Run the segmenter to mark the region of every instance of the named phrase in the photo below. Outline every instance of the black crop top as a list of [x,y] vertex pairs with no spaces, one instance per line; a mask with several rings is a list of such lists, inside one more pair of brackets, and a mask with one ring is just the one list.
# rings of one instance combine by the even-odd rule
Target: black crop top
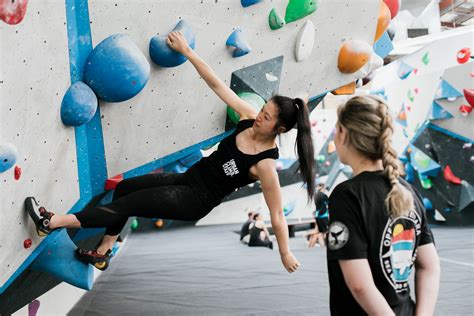
[[213,194],[217,198],[221,200],[227,195],[240,188],[256,181],[249,176],[250,168],[261,160],[267,158],[278,159],[279,153],[277,147],[267,150],[255,155],[245,154],[238,149],[236,143],[236,136],[245,129],[252,127],[255,120],[249,119],[239,121],[235,131],[230,135],[222,140],[218,147],[217,151],[214,152],[208,157],[203,158],[188,170],[189,173],[198,174],[206,186]]

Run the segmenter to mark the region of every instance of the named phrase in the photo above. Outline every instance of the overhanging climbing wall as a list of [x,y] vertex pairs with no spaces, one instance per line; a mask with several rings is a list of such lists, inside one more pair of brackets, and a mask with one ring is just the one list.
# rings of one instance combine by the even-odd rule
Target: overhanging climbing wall
[[[66,128],[61,122],[59,112],[62,97],[70,82],[65,8],[64,3],[31,1],[26,18],[19,25],[10,25],[0,21],[0,50],[1,54],[0,83],[0,143],[8,142],[16,147],[18,154],[16,166],[21,168],[21,176],[16,172],[20,179],[16,180],[14,167],[0,174],[1,187],[0,192],[0,289],[7,281],[35,250],[40,241],[33,229],[33,224],[23,211],[23,202],[26,196],[36,196],[57,213],[63,214],[70,210],[79,198],[78,171],[77,165],[75,132],[73,128]],[[33,243],[25,250],[24,241],[30,239]]]

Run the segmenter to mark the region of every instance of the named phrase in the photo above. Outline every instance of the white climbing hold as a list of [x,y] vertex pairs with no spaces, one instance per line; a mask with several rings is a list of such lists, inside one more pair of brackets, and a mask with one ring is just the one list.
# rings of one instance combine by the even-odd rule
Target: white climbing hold
[[435,210],[434,216],[433,216],[436,221],[441,222],[445,222],[446,220],[444,216],[436,209]]
[[267,73],[266,74],[266,79],[269,81],[273,82],[278,80],[278,77],[275,76],[271,74]]
[[309,57],[313,49],[314,44],[315,30],[314,25],[309,19],[301,28],[297,37],[295,49],[295,56],[297,62],[301,62]]

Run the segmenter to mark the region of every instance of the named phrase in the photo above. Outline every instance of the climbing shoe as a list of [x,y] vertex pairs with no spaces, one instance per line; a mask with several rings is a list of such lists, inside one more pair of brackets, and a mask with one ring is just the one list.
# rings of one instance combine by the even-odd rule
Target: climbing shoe
[[37,233],[41,238],[51,233],[54,229],[49,228],[50,221],[54,213],[47,211],[44,207],[39,205],[34,197],[27,197],[24,202],[26,210],[32,219],[36,227]]

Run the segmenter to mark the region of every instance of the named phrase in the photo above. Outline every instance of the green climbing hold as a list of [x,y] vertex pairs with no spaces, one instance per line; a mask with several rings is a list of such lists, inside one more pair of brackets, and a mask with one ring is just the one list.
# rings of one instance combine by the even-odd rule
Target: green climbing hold
[[429,61],[430,61],[429,58],[429,52],[428,52],[424,54],[422,58],[422,61],[424,65],[428,65]]
[[432,186],[432,182],[430,178],[426,176],[424,176],[419,173],[418,172],[418,176],[421,184],[424,189],[430,189]]
[[283,18],[276,12],[275,8],[272,8],[269,15],[268,20],[271,30],[276,30],[282,28],[285,24],[285,22]]
[[316,157],[316,161],[320,163],[324,163],[326,159],[327,158],[323,155],[319,155]]
[[130,226],[131,229],[134,230],[138,227],[138,222],[136,218],[134,219],[133,220]]
[[[242,92],[237,94],[239,97],[248,103],[258,112],[259,112],[263,105],[266,103],[264,99],[257,94],[256,94],[252,92]],[[231,107],[227,107],[227,114],[232,122],[235,124],[239,123],[240,117]]]
[[286,9],[285,20],[286,23],[290,23],[296,21],[305,17],[311,14],[317,10],[319,2],[319,0],[290,0]]
[[413,102],[414,100],[414,96],[412,94],[411,90],[408,90],[407,96],[410,101]]

